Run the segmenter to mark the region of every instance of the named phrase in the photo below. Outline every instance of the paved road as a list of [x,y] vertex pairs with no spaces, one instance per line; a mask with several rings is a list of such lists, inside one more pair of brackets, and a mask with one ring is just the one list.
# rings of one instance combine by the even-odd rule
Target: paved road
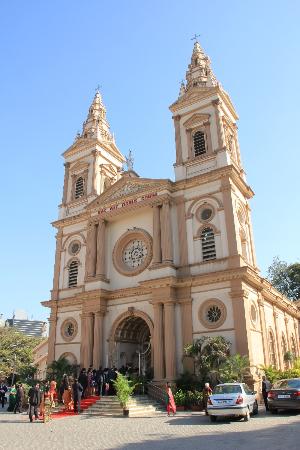
[[300,450],[300,414],[292,413],[284,413],[276,416],[268,415],[262,412],[248,423],[235,420],[226,420],[212,424],[202,413],[178,413],[176,417],[124,418],[90,417],[80,416],[54,420],[47,424],[39,423],[29,423],[28,416],[0,412],[0,449],[11,450],[60,450],[64,449],[69,450],[102,450],[106,449],[125,450],[211,450],[261,450],[283,450]]

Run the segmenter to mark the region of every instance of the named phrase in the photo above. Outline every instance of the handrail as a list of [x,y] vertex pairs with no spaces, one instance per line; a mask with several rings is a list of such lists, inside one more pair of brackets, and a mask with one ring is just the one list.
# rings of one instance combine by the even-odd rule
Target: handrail
[[146,383],[146,389],[149,396],[159,402],[163,404],[166,404],[166,394],[165,390],[154,384],[153,382],[149,381],[147,382]]

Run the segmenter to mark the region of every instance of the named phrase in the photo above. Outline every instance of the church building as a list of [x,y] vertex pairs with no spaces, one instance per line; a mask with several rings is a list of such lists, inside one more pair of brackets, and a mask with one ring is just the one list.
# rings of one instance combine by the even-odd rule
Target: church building
[[[50,300],[41,303],[51,309],[48,354],[48,364],[64,356],[73,364],[88,368],[129,365],[140,368],[143,373],[153,370],[155,382],[175,380],[184,370],[193,370],[193,363],[184,354],[184,347],[202,336],[223,336],[231,342],[231,352],[249,356],[253,383],[258,380],[260,364],[272,365],[283,369],[286,365],[284,355],[288,350],[300,357],[298,330],[299,309],[277,291],[260,275],[256,260],[249,201],[254,194],[247,182],[241,160],[237,126],[238,116],[229,96],[214,76],[209,59],[196,41],[186,75],[186,82],[182,82],[178,98],[170,107],[175,130],[175,180],[143,178],[134,171],[131,156],[126,159],[118,148],[106,117],[106,110],[100,92],[96,92],[81,133],[63,154],[65,170],[62,202],[59,206],[59,218],[52,224],[57,230],[53,288]],[[127,170],[122,169],[127,161]]]

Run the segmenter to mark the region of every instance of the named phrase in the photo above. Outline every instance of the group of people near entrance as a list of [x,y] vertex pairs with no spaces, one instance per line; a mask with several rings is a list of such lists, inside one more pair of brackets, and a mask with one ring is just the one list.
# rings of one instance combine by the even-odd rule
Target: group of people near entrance
[[[55,380],[45,382],[42,386],[38,383],[34,386],[30,388],[27,394],[29,407],[28,412],[30,423],[43,417],[46,397],[51,406],[54,406],[57,400],[63,403],[65,411],[73,411],[78,414],[81,410],[81,399],[96,395],[101,397],[105,395],[115,395],[114,382],[116,380],[118,373],[128,376],[130,368],[123,366],[118,370],[115,367],[102,369],[101,367],[97,370],[90,368],[88,370],[82,368],[78,377],[74,378],[64,375],[58,388]],[[22,383],[18,383],[10,388],[10,393],[13,394],[15,399],[12,411],[16,414],[17,412],[21,413],[26,397]],[[166,407],[168,416],[176,414],[176,405],[170,383],[167,383],[165,387],[166,395]],[[262,394],[266,409],[268,411],[268,393],[271,388],[271,382],[263,375],[262,382]],[[207,404],[212,391],[210,384],[206,382],[202,392],[203,396],[203,407],[207,415]],[[8,388],[4,381],[0,381],[0,403],[4,409],[5,398]]]

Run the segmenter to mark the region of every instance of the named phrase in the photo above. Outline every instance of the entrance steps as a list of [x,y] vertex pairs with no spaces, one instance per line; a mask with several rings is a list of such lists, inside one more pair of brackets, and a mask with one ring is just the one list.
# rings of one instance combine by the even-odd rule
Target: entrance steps
[[[165,409],[158,403],[151,399],[147,395],[133,396],[128,403],[129,415],[131,417],[145,417],[161,415],[165,415]],[[104,396],[99,400],[98,400],[90,407],[87,410],[83,411],[82,415],[97,416],[123,416],[123,410],[117,397],[115,396]]]

